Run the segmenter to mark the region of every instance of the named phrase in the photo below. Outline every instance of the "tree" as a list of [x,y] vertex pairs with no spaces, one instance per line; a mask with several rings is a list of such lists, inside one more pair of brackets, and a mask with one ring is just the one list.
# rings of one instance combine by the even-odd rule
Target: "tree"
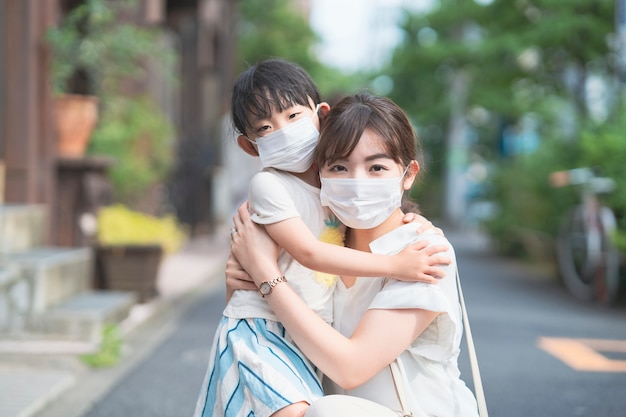
[[[401,27],[405,38],[396,49],[386,73],[393,79],[394,87],[390,95],[411,114],[420,130],[420,136],[434,156],[434,174],[443,175],[444,156],[451,151],[446,146],[446,133],[455,125],[452,110],[462,108],[461,116],[478,134],[478,146],[496,151],[504,124],[514,123],[527,112],[538,113],[545,131],[551,131],[562,122],[562,113],[574,111],[571,120],[586,121],[590,107],[586,91],[587,81],[591,75],[611,80],[616,70],[609,40],[613,33],[613,0],[600,0],[593,2],[582,0],[494,0],[487,5],[458,0],[440,0],[437,7],[424,14],[406,13]],[[477,113],[490,116],[476,118]]]
[[246,0],[239,3],[239,14],[238,31],[239,37],[238,50],[240,71],[260,60],[272,57],[280,57],[297,63],[307,70],[315,81],[324,97],[331,97],[341,92],[351,91],[360,81],[365,82],[365,78],[355,77],[330,68],[321,64],[315,55],[315,46],[320,40],[311,28],[306,15],[296,8],[295,2],[288,0]]

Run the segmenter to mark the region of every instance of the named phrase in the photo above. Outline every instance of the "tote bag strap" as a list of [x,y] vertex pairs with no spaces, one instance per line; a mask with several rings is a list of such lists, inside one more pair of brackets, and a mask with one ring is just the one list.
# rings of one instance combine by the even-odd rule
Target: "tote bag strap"
[[412,417],[413,415],[409,409],[407,400],[405,394],[406,393],[401,373],[397,359],[395,359],[389,365],[396,392],[401,408],[400,416],[405,417]]
[[469,321],[462,291],[459,273],[457,268],[456,272],[457,284],[462,313],[465,332],[469,355],[470,365],[472,373],[475,393],[480,417],[488,417],[487,407],[481,378],[476,354],[470,327]]

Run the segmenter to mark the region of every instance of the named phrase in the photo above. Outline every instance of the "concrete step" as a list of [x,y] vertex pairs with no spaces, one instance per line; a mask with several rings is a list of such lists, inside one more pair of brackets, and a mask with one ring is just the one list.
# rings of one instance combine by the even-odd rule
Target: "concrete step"
[[61,303],[34,317],[25,328],[24,334],[31,339],[34,337],[57,340],[67,340],[97,344],[101,342],[104,326],[108,324],[118,324],[128,317],[130,311],[137,301],[135,294],[131,292],[97,291],[88,291],[73,297]]
[[9,204],[7,205],[0,205],[0,254],[9,254],[29,250],[33,248],[44,244],[47,236],[47,216],[46,207],[39,205]]
[[39,247],[20,253],[14,253],[6,257],[6,262],[17,267],[22,271],[23,279],[29,288],[28,295],[31,300],[21,300],[20,304],[26,303],[34,314],[41,313],[47,309],[86,291],[92,288],[93,260],[92,250],[88,248]]
[[36,316],[63,302],[83,293],[91,289],[91,279],[93,267],[91,250],[84,248],[76,249],[66,248],[43,247],[20,253],[6,254],[0,257],[0,337],[11,334],[19,334],[33,321]]

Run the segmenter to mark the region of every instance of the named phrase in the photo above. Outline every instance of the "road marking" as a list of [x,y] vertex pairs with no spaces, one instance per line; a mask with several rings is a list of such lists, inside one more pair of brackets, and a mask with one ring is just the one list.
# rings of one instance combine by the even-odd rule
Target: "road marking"
[[626,360],[620,360],[610,359],[599,352],[607,352],[626,353],[626,341],[614,340],[588,339],[576,339],[540,337],[538,343],[539,347],[562,361],[574,369],[579,371],[594,372],[626,372]]

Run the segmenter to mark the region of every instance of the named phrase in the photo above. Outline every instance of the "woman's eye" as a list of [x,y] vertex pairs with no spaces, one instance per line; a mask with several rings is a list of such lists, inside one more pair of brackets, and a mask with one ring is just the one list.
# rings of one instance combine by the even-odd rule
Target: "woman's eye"
[[371,170],[376,172],[385,171],[386,169],[387,168],[381,165],[375,165],[371,167]]

